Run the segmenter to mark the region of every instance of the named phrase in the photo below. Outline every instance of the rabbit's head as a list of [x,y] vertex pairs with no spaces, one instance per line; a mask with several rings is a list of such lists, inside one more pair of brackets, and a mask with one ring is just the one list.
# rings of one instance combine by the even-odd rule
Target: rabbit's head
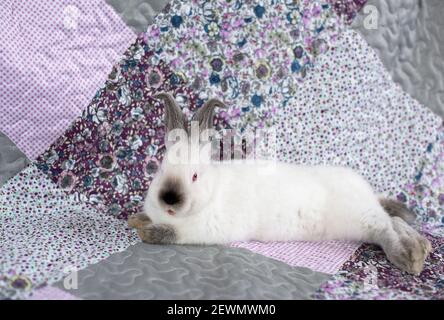
[[190,128],[184,115],[172,96],[166,93],[162,93],[155,96],[164,101],[165,109],[165,121],[166,133],[165,138],[166,152],[160,167],[149,188],[147,201],[162,212],[168,215],[176,217],[183,217],[198,211],[206,205],[210,200],[215,181],[214,172],[211,165],[211,147],[210,138],[216,132],[213,128],[214,111],[216,107],[224,107],[223,103],[216,99],[211,99],[196,111],[192,118]]

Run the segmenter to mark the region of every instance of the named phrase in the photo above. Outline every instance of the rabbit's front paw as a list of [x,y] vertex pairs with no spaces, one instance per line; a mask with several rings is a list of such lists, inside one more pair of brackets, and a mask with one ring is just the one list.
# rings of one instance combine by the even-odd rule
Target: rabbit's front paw
[[132,228],[140,229],[152,223],[151,219],[146,215],[142,213],[137,213],[137,214],[129,216],[127,222],[129,227]]
[[150,224],[152,225],[145,226],[137,230],[140,237],[143,242],[153,244],[170,244],[174,243],[177,239],[176,231],[171,225],[163,224]]

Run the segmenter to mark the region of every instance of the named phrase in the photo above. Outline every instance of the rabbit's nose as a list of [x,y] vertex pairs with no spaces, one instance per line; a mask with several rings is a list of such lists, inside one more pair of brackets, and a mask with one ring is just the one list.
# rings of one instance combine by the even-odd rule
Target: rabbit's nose
[[164,191],[166,192],[162,192],[160,196],[161,200],[167,204],[168,205],[174,205],[180,202],[181,200],[181,196],[177,192],[171,191]]

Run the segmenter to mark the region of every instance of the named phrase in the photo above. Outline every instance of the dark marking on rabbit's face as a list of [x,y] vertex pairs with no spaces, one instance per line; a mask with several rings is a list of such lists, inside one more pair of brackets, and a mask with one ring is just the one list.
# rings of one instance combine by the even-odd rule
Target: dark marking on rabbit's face
[[164,181],[161,187],[159,193],[159,200],[161,203],[169,208],[176,208],[174,209],[180,208],[183,204],[185,200],[184,191],[181,183],[179,179],[169,178]]

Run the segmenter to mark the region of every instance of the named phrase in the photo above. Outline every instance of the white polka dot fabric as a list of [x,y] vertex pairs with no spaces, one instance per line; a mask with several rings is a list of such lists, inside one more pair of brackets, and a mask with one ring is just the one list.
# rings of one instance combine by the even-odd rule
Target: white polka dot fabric
[[23,1],[5,0],[0,7],[0,115],[0,131],[4,132],[30,159],[34,159],[48,147],[69,125],[77,117],[92,98],[97,90],[104,82],[114,63],[134,39],[134,34],[121,20],[119,16],[102,0],[65,0],[49,1],[43,0]]
[[413,178],[429,144],[434,141],[442,120],[402,90],[400,86],[393,81],[374,51],[359,34],[351,30],[344,30],[339,39],[336,47],[318,59],[313,70],[277,115],[278,151],[280,160],[308,164],[330,164],[352,167],[366,177],[376,190],[382,193],[395,193]]

